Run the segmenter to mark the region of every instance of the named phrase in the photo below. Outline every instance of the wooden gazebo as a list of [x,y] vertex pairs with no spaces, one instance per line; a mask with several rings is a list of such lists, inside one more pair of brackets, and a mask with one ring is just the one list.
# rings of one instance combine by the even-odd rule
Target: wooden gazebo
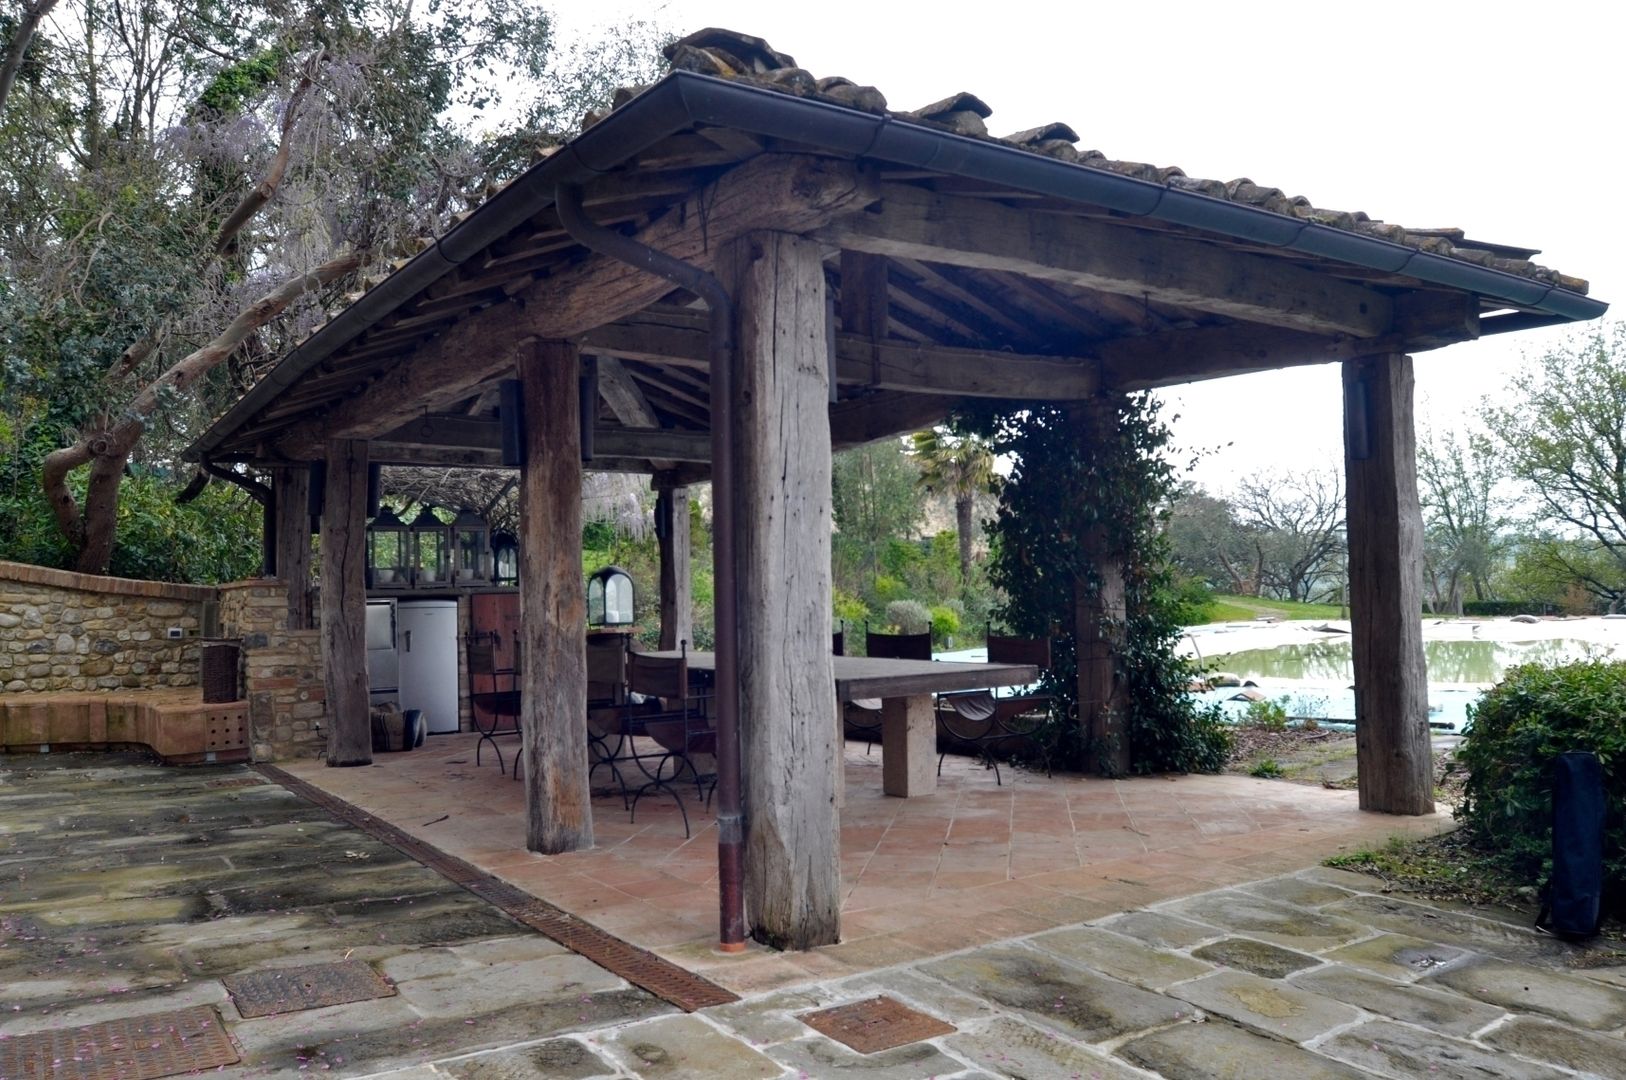
[[[1433,810],[1420,613],[1421,525],[1413,461],[1412,354],[1489,334],[1596,317],[1606,309],[1580,282],[1529,262],[1535,251],[1469,240],[1457,229],[1412,230],[1332,210],[1244,180],[1221,183],[1078,150],[1065,123],[990,138],[987,105],[965,92],[913,112],[891,112],[876,89],[809,74],[756,38],[705,30],[672,47],[673,70],[555,149],[290,352],[193,446],[195,458],[252,463],[276,475],[284,578],[309,579],[303,525],[310,463],[326,462],[319,542],[331,765],[370,760],[361,605],[367,463],[520,465],[527,829],[532,850],[557,853],[593,843],[585,744],[579,489],[583,467],[651,473],[668,527],[687,510],[686,485],[712,480],[717,520],[719,722],[724,786],[734,771],[741,797],[720,803],[725,946],[746,933],[802,947],[839,936],[837,737],[830,654],[830,451],[932,424],[968,397],[1072,402],[1079,425],[1110,423],[1112,394],[1293,365],[1343,363],[1361,807],[1410,815]],[[1079,611],[1081,721],[1103,734],[1113,726],[1112,590]],[[673,613],[686,611],[686,557],[668,558],[662,600]]]

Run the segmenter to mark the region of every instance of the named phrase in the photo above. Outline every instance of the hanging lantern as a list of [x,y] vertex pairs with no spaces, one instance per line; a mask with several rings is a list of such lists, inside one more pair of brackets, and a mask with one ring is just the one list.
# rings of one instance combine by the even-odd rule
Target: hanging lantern
[[367,529],[366,566],[371,587],[384,589],[404,587],[410,583],[410,566],[409,528],[391,509],[383,508],[372,520]]
[[493,560],[493,583],[500,586],[516,586],[518,581],[518,540],[513,534],[505,531],[499,531],[491,535],[491,544]]
[[434,514],[432,508],[425,506],[411,523],[410,531],[413,583],[419,587],[434,587],[448,583],[450,567],[451,532]]
[[632,579],[625,571],[612,565],[603,568],[593,574],[588,580],[587,606],[589,623],[596,626],[618,626],[631,625],[634,620],[634,589]]
[[491,576],[488,539],[489,532],[487,523],[484,518],[470,508],[465,507],[459,511],[451,526],[453,541],[453,569],[457,585],[470,585],[489,581]]

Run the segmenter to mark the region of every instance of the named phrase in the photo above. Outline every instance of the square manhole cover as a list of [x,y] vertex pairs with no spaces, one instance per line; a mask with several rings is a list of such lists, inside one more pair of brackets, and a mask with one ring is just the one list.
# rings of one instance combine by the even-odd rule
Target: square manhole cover
[[362,960],[348,961],[284,968],[274,968],[228,976],[222,980],[242,1016],[248,1018],[305,1010],[394,995],[397,991]]
[[800,1019],[813,1028],[861,1053],[869,1054],[934,1037],[953,1033],[957,1029],[937,1018],[910,1008],[895,1000],[884,996],[827,1009],[801,1014]]
[[0,1040],[0,1077],[34,1080],[144,1080],[214,1069],[238,1062],[240,1057],[211,1006],[198,1006],[187,1009],[118,1019],[74,1028],[20,1035]]

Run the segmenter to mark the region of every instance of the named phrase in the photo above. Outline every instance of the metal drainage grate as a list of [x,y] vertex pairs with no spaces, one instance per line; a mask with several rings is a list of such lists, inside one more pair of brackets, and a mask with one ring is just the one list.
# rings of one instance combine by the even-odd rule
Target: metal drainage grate
[[513,918],[655,996],[687,1012],[740,1000],[735,994],[648,951],[624,941],[409,834],[404,831],[270,764],[254,765],[260,773],[341,820],[387,844],[471,892]]
[[868,1054],[955,1032],[954,1027],[934,1017],[910,1008],[895,1000],[884,996],[822,1010],[801,1014],[800,1019],[819,1032],[861,1053]]
[[181,1010],[119,1019],[75,1028],[20,1035],[0,1041],[0,1077],[16,1080],[144,1080],[223,1067],[241,1060],[212,1007],[199,1006]]
[[242,1016],[246,1019],[391,996],[397,991],[362,960],[348,960],[296,967],[267,969],[227,976],[222,980]]

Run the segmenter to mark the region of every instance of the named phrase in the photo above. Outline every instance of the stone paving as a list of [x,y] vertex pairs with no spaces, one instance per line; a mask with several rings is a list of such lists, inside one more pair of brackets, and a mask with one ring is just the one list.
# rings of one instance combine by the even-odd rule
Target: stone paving
[[[1601,943],[1580,948],[1532,933],[1519,915],[1384,896],[1376,879],[1315,866],[862,973],[816,978],[695,1014],[681,1014],[270,784],[218,789],[210,782],[248,776],[244,769],[174,770],[102,759],[0,757],[0,1037],[201,1003],[216,1008],[244,1057],[226,1076],[319,1072],[397,1078],[642,1077],[646,1078],[1201,1077],[1626,1077],[1626,956]],[[344,958],[362,958],[395,984],[395,996],[249,1020],[241,1019],[219,980],[224,974]],[[799,1013],[885,994],[953,1025],[954,1033],[864,1056],[808,1028]]]

